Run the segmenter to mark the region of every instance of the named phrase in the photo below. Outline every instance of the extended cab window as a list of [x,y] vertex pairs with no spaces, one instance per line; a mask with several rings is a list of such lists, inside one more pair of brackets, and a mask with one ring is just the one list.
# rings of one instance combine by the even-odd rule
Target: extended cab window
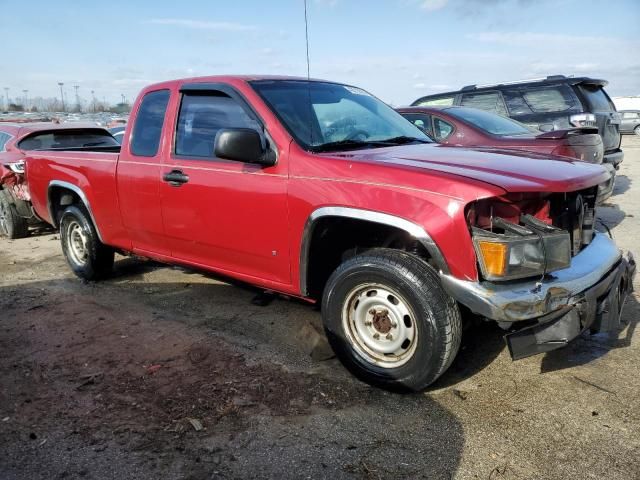
[[136,118],[131,141],[131,153],[138,156],[145,156],[150,157],[155,156],[158,152],[163,123],[170,94],[169,90],[160,90],[152,92],[146,94],[143,98],[138,112]]
[[119,145],[112,135],[106,131],[101,129],[84,129],[82,130],[60,130],[37,133],[31,135],[23,139],[17,146],[22,150],[28,151],[39,150],[55,150],[78,149],[93,147],[116,147]]
[[179,115],[176,135],[175,154],[180,155],[202,157],[213,157],[215,138],[218,130],[228,128],[248,128],[260,130],[260,126],[244,109],[236,100],[221,92],[202,92],[188,92],[183,94]]
[[484,93],[467,93],[463,94],[461,104],[463,106],[478,108],[484,110],[493,112],[504,116],[508,115],[500,93],[496,92],[488,92]]

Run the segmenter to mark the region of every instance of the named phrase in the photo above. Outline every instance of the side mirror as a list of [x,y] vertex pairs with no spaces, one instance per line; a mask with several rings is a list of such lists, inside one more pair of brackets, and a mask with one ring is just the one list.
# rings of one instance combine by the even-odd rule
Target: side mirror
[[552,124],[549,123],[545,124],[540,124],[537,129],[543,132],[549,132],[554,130],[555,128],[556,127]]
[[262,139],[259,133],[253,129],[241,128],[234,128],[232,129],[221,129],[216,136],[214,148],[214,153],[216,157],[248,163],[252,163],[267,166],[273,166],[276,162],[275,155],[270,151],[265,151],[262,145]]

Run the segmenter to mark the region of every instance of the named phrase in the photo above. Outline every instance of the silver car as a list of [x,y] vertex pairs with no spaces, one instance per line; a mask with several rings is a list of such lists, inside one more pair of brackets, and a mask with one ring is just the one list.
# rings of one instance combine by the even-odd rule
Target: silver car
[[632,134],[634,133],[640,136],[640,110],[623,110],[619,112],[621,116],[620,133]]

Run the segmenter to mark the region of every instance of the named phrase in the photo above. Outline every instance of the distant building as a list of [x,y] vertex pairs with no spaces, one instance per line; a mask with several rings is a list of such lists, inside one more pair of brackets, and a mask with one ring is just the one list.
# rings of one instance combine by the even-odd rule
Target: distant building
[[618,111],[623,110],[640,110],[640,95],[636,96],[629,96],[613,97],[612,99]]

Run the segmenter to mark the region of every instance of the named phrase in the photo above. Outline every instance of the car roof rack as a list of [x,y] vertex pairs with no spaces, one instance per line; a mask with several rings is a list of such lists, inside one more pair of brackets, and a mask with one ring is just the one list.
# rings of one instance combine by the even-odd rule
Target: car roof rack
[[548,80],[551,81],[558,80],[562,80],[568,78],[564,75],[550,75],[545,77],[514,81],[502,82],[491,84],[486,84],[478,85],[474,84],[465,86],[460,91],[465,91],[474,90],[479,88],[496,87],[494,86],[511,85],[535,82]]

